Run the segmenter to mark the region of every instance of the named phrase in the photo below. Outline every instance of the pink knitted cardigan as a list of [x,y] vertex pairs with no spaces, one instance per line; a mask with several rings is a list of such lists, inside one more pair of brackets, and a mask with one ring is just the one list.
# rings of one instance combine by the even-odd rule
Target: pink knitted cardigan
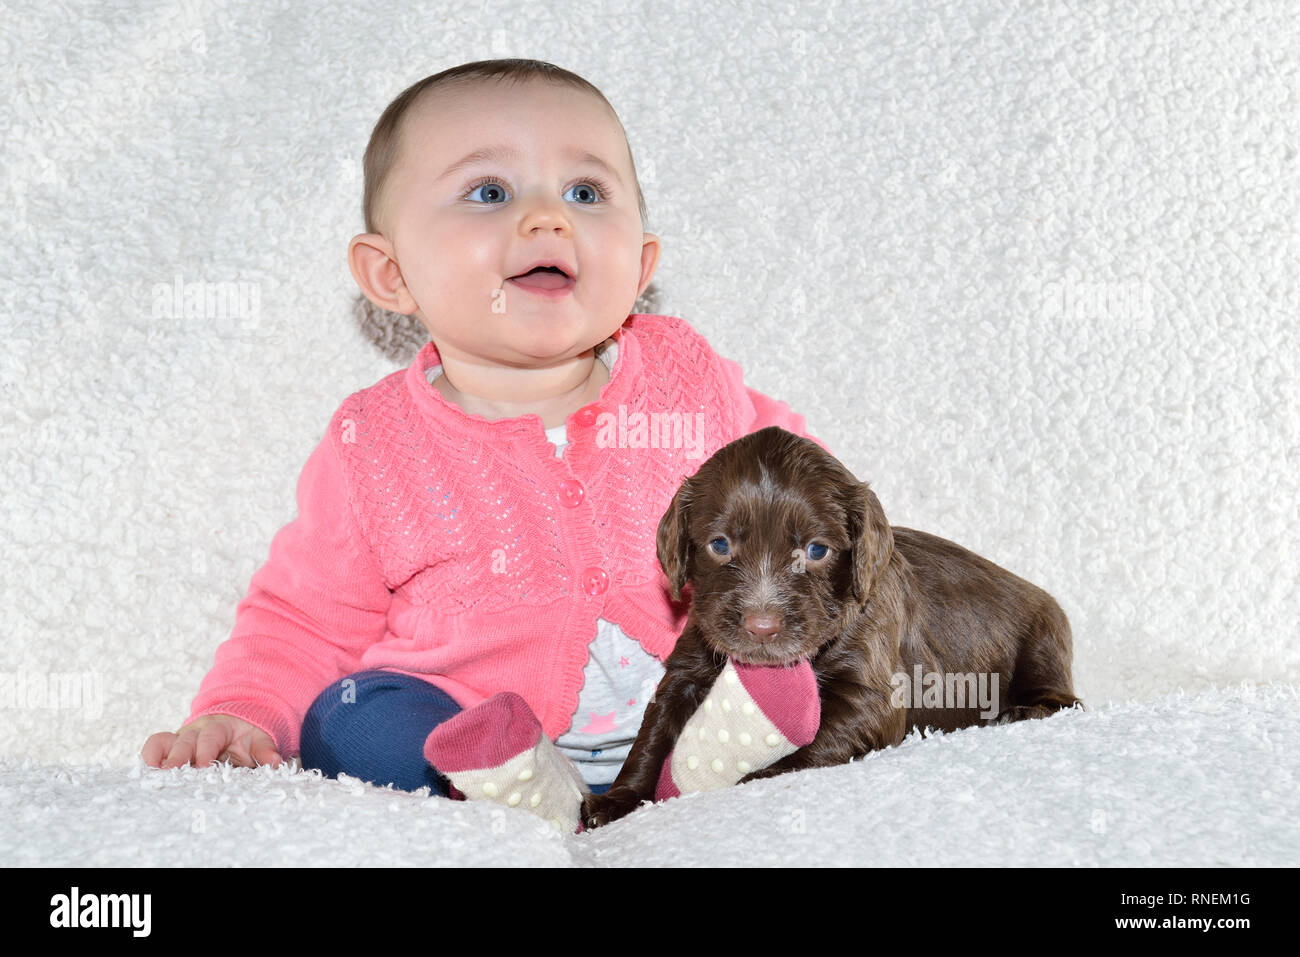
[[[721,357],[682,318],[633,313],[614,335],[619,352],[599,398],[566,419],[569,444],[558,459],[537,414],[491,420],[451,404],[426,380],[425,371],[441,361],[431,341],[409,366],[346,398],[303,468],[297,487],[298,516],[278,531],[237,612],[232,636],[220,645],[185,722],[213,712],[235,715],[267,731],[284,758],[298,754],[301,722],[314,699],[326,686],[358,670],[384,668],[421,677],[467,708],[502,690],[515,690],[530,704],[552,741],[570,726],[598,617],[613,621],[658,659],[668,656],[685,623],[689,596],[672,603],[656,554],[656,527],[681,481],[722,445],[771,424],[805,436],[803,416],[745,386],[739,364]],[[644,426],[664,420],[654,413],[678,414],[682,432]]]

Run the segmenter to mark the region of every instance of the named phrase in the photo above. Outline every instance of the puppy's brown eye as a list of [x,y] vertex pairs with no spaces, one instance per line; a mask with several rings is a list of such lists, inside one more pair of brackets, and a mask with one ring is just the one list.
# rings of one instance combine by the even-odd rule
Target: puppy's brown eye
[[724,556],[730,553],[729,545],[726,539],[718,536],[709,542],[709,548],[715,555]]
[[819,560],[825,557],[829,549],[826,545],[819,543],[812,543],[807,546],[806,553],[809,558],[813,560]]

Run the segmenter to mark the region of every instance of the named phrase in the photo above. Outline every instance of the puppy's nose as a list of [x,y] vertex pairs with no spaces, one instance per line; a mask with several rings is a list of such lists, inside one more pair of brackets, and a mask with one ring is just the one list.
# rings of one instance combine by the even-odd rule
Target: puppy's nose
[[780,615],[748,615],[743,618],[743,626],[745,630],[757,638],[768,638],[780,631],[782,620]]

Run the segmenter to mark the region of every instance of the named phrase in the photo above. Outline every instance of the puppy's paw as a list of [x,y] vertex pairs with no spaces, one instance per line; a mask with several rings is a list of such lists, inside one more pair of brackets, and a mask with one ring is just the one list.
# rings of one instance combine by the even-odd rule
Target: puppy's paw
[[1076,698],[1054,698],[1022,705],[1012,706],[1002,711],[992,723],[999,725],[1007,724],[1018,721],[1039,719],[1049,717],[1063,710],[1070,710],[1073,706],[1083,710],[1083,703]]
[[997,725],[1004,725],[1025,720],[1031,720],[1046,717],[1054,712],[1038,706],[1012,706],[999,713],[993,723]]
[[604,794],[589,794],[584,798],[581,809],[581,815],[584,828],[590,830],[613,822],[636,810],[642,802],[637,796],[612,789]]

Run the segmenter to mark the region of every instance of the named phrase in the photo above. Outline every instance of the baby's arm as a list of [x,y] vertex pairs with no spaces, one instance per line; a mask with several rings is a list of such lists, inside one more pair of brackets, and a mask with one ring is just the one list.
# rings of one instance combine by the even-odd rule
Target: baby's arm
[[[174,763],[186,763],[192,755],[200,764],[225,734],[224,751],[238,763],[244,753],[249,759],[296,756],[302,720],[317,694],[339,678],[363,668],[361,657],[368,647],[385,636],[391,593],[355,521],[337,441],[337,417],[304,466],[297,486],[298,516],[274,535],[267,562],[253,576],[247,596],[238,604],[233,635],[217,648],[215,665],[203,680],[183,729],[169,741],[164,733],[151,737],[142,752],[147,764],[170,756]],[[199,722],[212,715],[229,716],[230,721]]]

